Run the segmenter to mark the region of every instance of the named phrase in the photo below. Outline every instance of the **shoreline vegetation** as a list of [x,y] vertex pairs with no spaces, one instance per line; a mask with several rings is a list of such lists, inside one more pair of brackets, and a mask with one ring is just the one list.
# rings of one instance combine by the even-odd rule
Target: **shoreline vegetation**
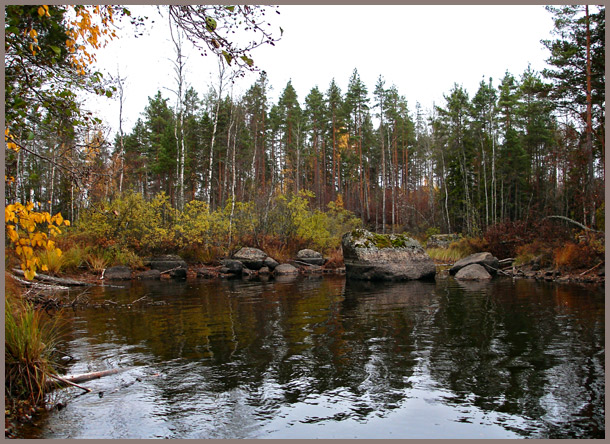
[[[125,244],[127,230],[119,231],[105,224],[104,218],[98,213],[89,217],[84,224],[77,224],[54,240],[64,248],[61,255],[42,252],[40,258],[48,274],[39,273],[31,280],[23,280],[24,271],[17,269],[18,258],[7,254],[5,278],[5,306],[7,379],[5,389],[5,437],[13,437],[20,424],[27,423],[49,404],[45,402],[45,395],[54,388],[52,382],[60,373],[62,358],[55,353],[55,346],[61,339],[61,309],[84,307],[100,308],[107,305],[90,303],[86,297],[81,297],[90,285],[112,285],[113,281],[102,278],[107,268],[119,265],[127,266],[133,279],[147,271],[146,258],[137,254]],[[558,222],[541,221],[534,233],[520,232],[520,236],[511,235],[510,224],[478,237],[451,236],[453,240],[442,247],[433,242],[438,229],[412,236],[424,246],[437,267],[436,279],[447,279],[449,266],[472,253],[488,250],[500,255],[499,276],[521,279],[603,285],[605,281],[604,244],[603,233],[565,229],[564,237],[557,237],[557,227],[539,228]],[[325,234],[324,265],[318,266],[300,262],[296,257],[296,248],[320,245],[321,241],[315,242],[297,237],[280,239],[276,236],[264,236],[264,243],[269,249],[269,256],[280,262],[293,264],[300,274],[345,274],[340,242],[341,229],[330,235],[327,227],[336,227],[342,221],[343,230],[357,225],[348,212],[336,206],[325,217],[331,218],[321,232]],[[192,242],[203,249],[175,249],[163,252],[178,253],[188,252],[186,279],[220,279],[237,277],[223,270],[222,261],[253,239],[238,226],[233,226],[233,233],[242,233],[245,239],[235,242],[235,247],[226,249]],[[85,290],[74,296],[67,297],[65,290],[76,285],[84,285]],[[292,213],[297,220],[307,226],[306,206],[302,206],[303,213]],[[238,276],[249,279],[259,276],[259,272],[250,270]],[[146,230],[162,234],[163,228],[148,223]],[[132,233],[134,240],[153,239],[142,233]],[[308,232],[295,222],[293,233]],[[106,209],[102,212],[108,217],[116,216],[115,211]],[[155,251],[140,243],[141,250],[148,254]],[[139,300],[128,305],[147,304],[151,301]],[[170,273],[161,273],[160,279],[170,279]],[[260,274],[260,279],[269,279],[269,274]],[[554,236],[541,236],[546,232]],[[125,222],[126,226],[138,224]],[[132,203],[130,209],[138,209]]]

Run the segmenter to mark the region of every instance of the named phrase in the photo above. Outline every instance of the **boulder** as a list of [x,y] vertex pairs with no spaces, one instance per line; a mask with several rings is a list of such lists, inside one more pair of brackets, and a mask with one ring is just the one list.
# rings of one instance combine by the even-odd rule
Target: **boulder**
[[172,279],[186,279],[187,277],[187,268],[178,268],[170,271],[169,274]]
[[147,270],[137,274],[135,278],[142,280],[151,280],[160,279],[161,272],[158,270],[150,269],[152,270]]
[[469,265],[478,264],[484,266],[490,273],[495,274],[499,266],[499,262],[498,259],[488,252],[482,252],[480,253],[476,253],[459,260],[451,267],[449,271],[451,275],[455,275],[459,270]]
[[316,251],[309,249],[303,249],[297,252],[297,260],[308,264],[321,266],[325,263],[325,259],[323,258],[322,254]]
[[268,267],[269,270],[274,270],[279,264],[277,261],[270,257],[266,257],[264,261],[263,260],[263,265],[264,267]]
[[479,264],[471,264],[462,268],[455,274],[455,278],[459,280],[466,280],[475,281],[488,280],[492,278],[492,277],[486,269],[485,267]]
[[369,280],[389,280],[393,281],[402,280],[429,279],[434,278],[436,271],[435,264],[419,243],[415,240],[404,235],[385,235],[377,234],[364,230],[354,230],[342,236],[342,248],[347,277],[356,279]]
[[270,268],[266,266],[263,266],[259,271],[259,275],[269,275],[270,273]]
[[238,252],[233,255],[233,259],[240,261],[243,265],[252,270],[258,270],[263,267],[264,260],[267,258],[267,254],[260,249],[248,247],[243,247]]
[[461,236],[458,234],[440,234],[436,235],[433,235],[428,238],[426,245],[427,248],[449,248],[450,244],[459,240]]
[[170,270],[178,268],[183,268],[186,272],[187,266],[186,262],[178,255],[163,255],[161,256],[153,257],[148,261],[148,265],[153,269],[158,270],[162,273]]
[[114,267],[107,268],[104,274],[104,279],[111,280],[129,280],[132,278],[131,273],[131,269],[126,266],[112,266]]
[[298,269],[292,265],[288,264],[279,264],[274,270],[274,275],[289,275],[298,274]]
[[230,274],[232,274],[241,275],[244,268],[244,265],[240,261],[233,259],[225,259],[220,261],[223,266],[223,272]]

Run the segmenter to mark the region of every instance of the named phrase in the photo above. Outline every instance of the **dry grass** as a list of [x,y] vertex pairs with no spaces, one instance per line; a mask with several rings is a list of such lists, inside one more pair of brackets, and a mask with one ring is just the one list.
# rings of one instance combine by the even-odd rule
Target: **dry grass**
[[328,260],[325,264],[325,268],[333,269],[340,268],[344,266],[344,260],[342,250],[341,248],[337,248],[339,249],[332,250],[328,256]]
[[62,254],[58,254],[57,250],[47,251],[49,250],[44,250],[38,254],[40,261],[41,268],[46,266],[47,270],[45,272],[52,275],[58,275],[62,269],[65,263],[65,256]]
[[60,338],[61,318],[57,314],[51,318],[43,311],[35,309],[31,304],[24,301],[21,297],[21,290],[9,275],[5,275],[6,280],[5,291],[5,391],[7,398],[24,400],[28,400],[34,404],[42,403],[48,387],[47,381],[50,376],[56,374],[55,348]]

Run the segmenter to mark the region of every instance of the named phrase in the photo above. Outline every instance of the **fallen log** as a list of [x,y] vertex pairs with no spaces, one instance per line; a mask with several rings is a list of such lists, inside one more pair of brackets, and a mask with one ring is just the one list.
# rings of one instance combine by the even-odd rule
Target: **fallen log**
[[592,271],[604,263],[604,261],[602,261],[593,267],[579,274],[581,275],[578,276],[582,276]]
[[[38,273],[36,273],[34,279],[42,282],[46,282],[63,286],[93,286],[93,284],[85,282],[67,278],[62,278],[54,277]],[[13,269],[13,272],[20,276],[25,276],[24,272],[19,269]]]
[[55,375],[49,374],[49,376],[57,381],[61,382],[64,385],[68,385],[76,387],[81,389],[89,393],[93,390],[87,388],[65,379]]
[[32,288],[36,290],[44,291],[48,291],[52,292],[59,291],[69,290],[69,287],[65,286],[53,285],[46,284],[20,279],[13,275],[11,275],[13,279],[17,282],[21,284]]
[[72,385],[82,389],[87,390],[86,388],[76,385],[78,383],[84,382],[103,377],[109,375],[116,374],[123,371],[127,370],[129,368],[123,368],[119,369],[112,369],[94,372],[61,377],[54,377],[55,381],[49,381],[49,384],[55,387],[59,386],[68,385]]
[[600,231],[587,227],[584,225],[574,220],[564,216],[556,215],[552,215],[550,216],[546,216],[545,219],[558,219],[566,221],[575,225],[583,229],[584,230],[593,232],[598,233],[600,233]]

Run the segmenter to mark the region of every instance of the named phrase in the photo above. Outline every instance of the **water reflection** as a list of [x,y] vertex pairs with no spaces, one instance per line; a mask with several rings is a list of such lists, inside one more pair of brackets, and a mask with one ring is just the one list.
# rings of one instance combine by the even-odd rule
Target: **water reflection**
[[[63,438],[71,437],[120,438],[369,437],[409,438],[422,437],[604,437],[604,299],[601,290],[497,279],[484,284],[458,283],[452,279],[436,282],[372,283],[347,281],[340,277],[289,278],[280,280],[250,281],[237,279],[224,281],[142,282],[121,288],[107,288],[91,296],[100,300],[113,300],[119,308],[80,310],[73,315],[74,330],[66,351],[80,359],[69,371],[74,373],[116,366],[131,368],[123,374],[88,383],[96,390],[105,392],[104,398],[88,395],[70,399],[67,409],[47,415],[39,426],[24,431],[24,437]],[[146,295],[158,305],[125,305]]]

